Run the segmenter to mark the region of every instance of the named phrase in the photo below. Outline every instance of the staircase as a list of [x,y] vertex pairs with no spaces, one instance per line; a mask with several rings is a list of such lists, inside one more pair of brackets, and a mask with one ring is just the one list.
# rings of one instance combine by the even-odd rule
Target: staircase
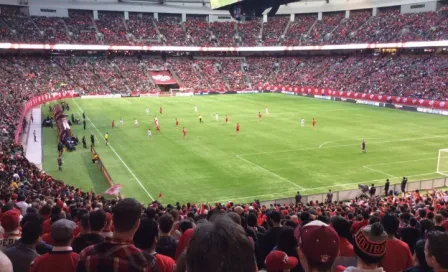
[[183,86],[184,85],[182,81],[174,69],[170,68],[172,69],[168,69],[168,70],[176,81],[180,84],[179,85]]
[[288,20],[288,22],[281,36],[280,37],[278,44],[279,45],[283,44],[282,43],[285,39],[290,26],[292,22],[293,21]]

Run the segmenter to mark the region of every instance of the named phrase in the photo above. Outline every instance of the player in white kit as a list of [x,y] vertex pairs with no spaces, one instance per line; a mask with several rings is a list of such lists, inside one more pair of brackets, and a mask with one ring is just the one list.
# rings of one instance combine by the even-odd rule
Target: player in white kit
[[134,125],[135,127],[139,127],[139,124],[137,119],[134,119]]
[[305,125],[305,121],[302,117],[301,122],[301,127],[304,127]]
[[124,125],[124,121],[122,117],[120,117],[120,125],[123,126]]
[[157,116],[156,115],[154,119],[154,123],[157,127],[159,124],[159,122]]
[[146,110],[145,110],[148,116],[150,113],[149,107],[146,107]]
[[198,109],[196,104],[194,107],[194,111],[197,112],[198,112]]
[[148,129],[148,137],[150,141],[152,138],[152,133],[150,129]]
[[217,112],[215,116],[217,122],[218,120],[219,122],[219,116]]
[[269,110],[267,106],[265,109],[266,114],[269,114]]

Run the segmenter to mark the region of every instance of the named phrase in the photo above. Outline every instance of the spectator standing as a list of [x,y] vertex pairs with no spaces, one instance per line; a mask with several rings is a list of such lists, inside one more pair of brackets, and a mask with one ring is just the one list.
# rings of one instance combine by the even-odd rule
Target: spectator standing
[[[365,271],[380,272],[384,272],[383,268],[378,265],[386,253],[387,243],[387,235],[384,230],[380,223],[374,223],[374,224],[366,226],[359,231],[357,233],[354,238],[354,250],[357,256],[357,263],[355,268],[353,266],[345,268],[344,272],[358,272]],[[340,266],[336,271],[342,271]]]
[[36,246],[39,242],[39,239],[42,233],[42,226],[34,222],[29,222],[24,225],[22,229],[22,238],[13,245],[9,247],[5,250],[5,253],[11,261],[15,272],[28,272],[31,264],[39,255],[36,250]]
[[144,251],[155,257],[156,262],[158,268],[160,272],[172,272],[174,269],[176,264],[174,260],[170,257],[160,254],[156,252],[156,247],[157,241],[159,234],[159,228],[157,222],[152,219],[145,218],[141,219],[139,228],[136,232],[133,239],[135,246]]
[[140,203],[134,199],[130,198],[126,198],[118,203],[113,209],[113,220],[115,229],[112,237],[106,237],[104,242],[89,247],[83,250],[80,254],[80,258],[77,267],[77,272],[123,271],[155,271],[155,258],[148,254],[144,254],[144,252],[133,245],[133,237],[139,226],[142,209]]
[[62,171],[62,167],[63,161],[60,155],[59,155],[57,159],[58,166],[58,170],[61,171]]
[[384,192],[384,193],[387,197],[389,194],[390,183],[389,179],[386,179],[385,187]]
[[261,256],[260,256],[263,261],[271,250],[272,251],[273,249],[276,245],[282,228],[281,223],[281,215],[278,211],[274,210],[268,215],[268,217],[271,221],[273,225],[271,229],[267,232],[264,238],[262,239],[260,247],[261,253],[260,251]]
[[[278,240],[278,242],[275,248],[277,250],[283,252],[287,254],[287,256],[294,258],[292,259],[298,260],[299,256],[298,255],[298,242],[294,235],[294,228],[284,226],[281,231]],[[303,271],[303,270],[300,265],[296,264],[296,265],[289,268],[291,272],[298,272]],[[269,258],[270,253],[266,258],[266,263]],[[267,267],[269,271],[269,267],[267,266]]]
[[362,228],[367,225],[368,225],[369,215],[370,214],[366,211],[365,210],[362,214],[362,221],[358,221],[354,223],[353,224],[351,229],[351,233],[354,234],[355,234]]
[[419,220],[420,226],[420,235],[421,239],[424,239],[425,237],[426,232],[432,231],[434,227],[434,224],[431,219],[430,221],[427,217],[427,213],[425,209],[420,209],[418,212],[419,217],[420,221]]
[[297,193],[295,197],[295,203],[296,207],[300,202],[301,204],[302,197],[299,191],[297,191]]
[[428,265],[425,258],[425,250],[424,252],[426,240],[420,240],[416,243],[415,248],[415,250],[413,255],[414,261],[414,266],[404,271],[407,272],[431,272],[432,270]]
[[0,250],[3,251],[8,247],[12,245],[21,238],[21,234],[19,229],[20,223],[20,218],[21,212],[17,209],[12,209],[3,213],[0,221],[4,231],[2,238],[0,238]]
[[441,232],[445,231],[445,228],[442,226],[443,218],[441,214],[436,214],[434,217],[434,230],[439,231],[443,231]]
[[417,227],[417,221],[414,217],[409,220],[409,225],[408,225],[401,229],[400,234],[400,236],[403,241],[403,242],[407,243],[412,254],[414,253],[414,248],[417,242],[420,238],[420,231]]
[[228,216],[220,216],[212,222],[206,221],[198,225],[194,232],[186,251],[186,264],[188,272],[232,271],[233,272],[248,272],[257,271],[256,263],[252,244],[249,241],[243,228],[235,223]]
[[339,265],[346,267],[351,266],[356,266],[356,259],[354,250],[353,245],[349,242],[348,238],[350,238],[350,229],[351,225],[346,219],[340,216],[335,216],[331,218],[331,225],[334,229],[338,235],[340,240],[339,248],[339,252],[337,257],[333,265],[333,269]]
[[305,272],[318,271],[322,272],[327,271],[331,271],[331,268],[338,254],[340,244],[340,240],[335,230],[328,225],[319,220],[315,220],[307,224],[300,230],[299,237],[299,248],[298,253],[301,266]]
[[443,232],[436,231],[427,233],[427,238],[424,251],[425,251],[425,258],[428,265],[433,268],[434,272],[444,272],[448,271],[448,232]]
[[405,193],[405,191],[407,183],[407,178],[405,177],[403,177],[401,184],[401,189],[402,193]]
[[73,251],[71,245],[73,238],[73,232],[77,225],[72,221],[65,219],[60,219],[52,224],[51,231],[51,235],[54,242],[54,246],[51,252],[40,256],[34,260],[30,267],[30,272],[43,272],[52,271],[57,268],[60,271],[68,272],[72,271],[76,271],[76,265],[78,261],[79,255]]
[[159,218],[158,223],[159,221],[160,236],[157,242],[156,251],[158,253],[163,255],[168,256],[174,259],[178,241],[171,236],[171,232],[174,224],[173,217],[169,214],[164,214]]
[[369,190],[370,197],[373,198],[376,193],[376,188],[374,184],[372,184]]
[[333,194],[331,190],[331,188],[327,194],[327,202],[330,203],[331,203],[333,198]]
[[[79,253],[85,248],[89,246],[104,242],[104,237],[100,234],[106,224],[106,214],[103,210],[99,209],[98,210],[91,212],[90,215],[84,215],[89,217],[87,228],[87,233],[81,234],[73,240],[72,246],[74,252]],[[86,227],[83,223],[83,229]]]
[[20,208],[22,216],[24,216],[26,213],[26,211],[29,206],[29,204],[25,202],[26,198],[25,195],[21,194],[19,194],[18,199],[17,198],[18,202],[17,204],[16,202],[16,206]]
[[388,272],[400,272],[405,270],[409,268],[413,265],[413,259],[408,245],[404,242],[396,238],[395,236],[399,227],[399,220],[395,215],[387,214],[382,217],[381,223],[388,236],[387,243],[387,247],[386,254],[380,263],[384,270]]

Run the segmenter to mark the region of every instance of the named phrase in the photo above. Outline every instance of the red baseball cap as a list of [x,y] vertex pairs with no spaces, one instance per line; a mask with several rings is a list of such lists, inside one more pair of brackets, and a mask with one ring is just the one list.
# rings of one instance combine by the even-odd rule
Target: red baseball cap
[[269,252],[265,260],[266,268],[267,272],[275,272],[282,271],[285,269],[291,269],[298,265],[298,260],[297,258],[288,256],[285,252],[276,250]]
[[306,257],[310,265],[317,265],[332,264],[337,256],[339,251],[339,246],[340,240],[338,235],[334,229],[328,225],[318,220],[314,220],[302,227],[300,231],[299,238],[299,246],[302,251]]
[[20,225],[20,218],[21,212],[17,209],[11,209],[13,210],[9,210],[2,214],[1,221],[1,225],[4,229],[5,232],[9,232],[14,231],[18,229]]

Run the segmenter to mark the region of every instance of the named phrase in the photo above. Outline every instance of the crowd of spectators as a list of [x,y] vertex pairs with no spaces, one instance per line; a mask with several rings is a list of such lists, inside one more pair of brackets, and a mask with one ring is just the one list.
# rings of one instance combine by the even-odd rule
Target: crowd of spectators
[[187,88],[193,90],[209,90],[210,88],[209,83],[204,75],[197,70],[194,66],[195,62],[187,59],[181,58],[183,59],[171,59],[170,62],[175,71],[180,78],[182,82],[180,87]]
[[[295,19],[286,30],[290,16],[277,16],[268,18],[268,22],[262,24],[260,18],[255,18],[242,22],[207,22],[206,16],[187,16],[186,22],[181,22],[181,15],[159,15],[159,19],[155,21],[153,13],[129,13],[129,20],[124,21],[124,13],[98,11],[99,18],[95,22],[98,29],[94,28],[93,11],[69,10],[69,17],[65,18],[47,17],[30,17],[20,12],[19,8],[2,6],[0,17],[0,41],[65,43],[67,42],[89,44],[126,44],[134,43],[140,45],[159,44],[158,30],[165,36],[164,44],[169,45],[228,46],[242,45],[246,46],[269,45],[314,45],[377,42],[397,42],[433,40],[443,40],[448,38],[448,7],[442,6],[437,12],[411,13],[401,14],[399,7],[378,8],[377,15],[372,17],[372,10],[351,10],[349,18],[345,18],[344,12],[333,12],[323,13],[323,20],[317,20],[317,14],[296,14]],[[136,41],[128,40],[127,33],[134,34]],[[260,30],[263,24],[263,36],[259,40]],[[103,38],[95,36],[97,31],[103,34]],[[210,39],[212,33],[216,39],[213,43]],[[241,41],[235,39],[235,34],[239,34]],[[286,32],[285,39],[280,38]],[[67,30],[74,34],[69,36]]]

